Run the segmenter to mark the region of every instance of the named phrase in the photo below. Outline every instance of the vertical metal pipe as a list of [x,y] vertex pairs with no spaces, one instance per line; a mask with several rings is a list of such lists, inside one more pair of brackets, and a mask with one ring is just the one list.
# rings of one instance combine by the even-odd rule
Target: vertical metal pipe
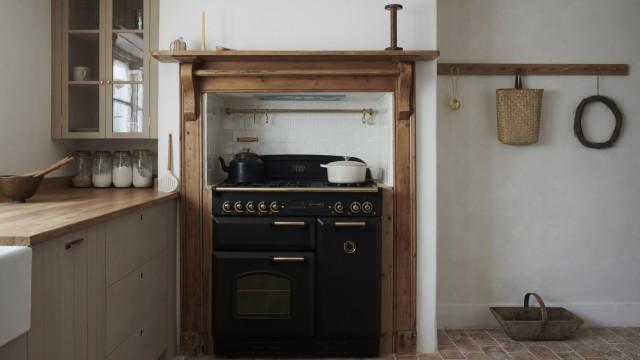
[[389,4],[384,7],[390,12],[390,47],[387,47],[386,50],[403,50],[402,48],[397,46],[397,12],[399,9],[403,9],[403,6],[399,4]]

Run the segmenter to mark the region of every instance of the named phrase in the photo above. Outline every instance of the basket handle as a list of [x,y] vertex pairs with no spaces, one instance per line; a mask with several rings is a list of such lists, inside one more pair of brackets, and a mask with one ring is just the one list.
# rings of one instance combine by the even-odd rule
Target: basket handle
[[524,298],[524,307],[525,309],[529,307],[529,299],[532,294],[536,299],[538,303],[541,310],[541,312],[543,325],[543,329],[544,327],[548,321],[548,314],[547,309],[543,300],[537,293],[527,293]]

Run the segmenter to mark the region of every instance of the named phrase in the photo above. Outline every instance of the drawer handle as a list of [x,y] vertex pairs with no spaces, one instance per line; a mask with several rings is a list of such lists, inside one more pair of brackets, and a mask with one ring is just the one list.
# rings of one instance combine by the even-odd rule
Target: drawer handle
[[354,222],[336,222],[333,224],[337,227],[363,227],[367,226],[367,223],[364,221],[358,221]]
[[275,262],[302,262],[306,261],[306,258],[304,257],[283,257],[275,256],[271,259]]
[[140,272],[140,278],[143,279],[144,277],[144,272]]
[[302,227],[306,226],[307,223],[303,221],[274,221],[270,224],[273,226],[291,226]]
[[80,238],[72,241],[65,244],[65,250],[69,250],[71,249],[75,246],[84,241],[84,238]]
[[143,329],[140,329],[139,333],[141,337],[143,335],[144,331]]

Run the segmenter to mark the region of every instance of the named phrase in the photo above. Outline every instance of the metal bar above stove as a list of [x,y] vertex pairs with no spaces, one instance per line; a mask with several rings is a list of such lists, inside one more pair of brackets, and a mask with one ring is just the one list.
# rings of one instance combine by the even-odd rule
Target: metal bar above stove
[[344,192],[375,193],[379,191],[379,188],[375,185],[365,187],[316,187],[318,188],[310,187],[230,187],[218,186],[213,188],[214,191],[221,192],[274,192],[278,193],[285,192],[306,192],[327,193]]
[[226,114],[240,113],[247,114],[264,114],[287,113],[355,113],[366,114],[370,116],[374,116],[375,110],[371,108],[355,109],[284,109],[272,108],[274,109],[260,108],[253,109],[245,108],[226,108],[225,110]]

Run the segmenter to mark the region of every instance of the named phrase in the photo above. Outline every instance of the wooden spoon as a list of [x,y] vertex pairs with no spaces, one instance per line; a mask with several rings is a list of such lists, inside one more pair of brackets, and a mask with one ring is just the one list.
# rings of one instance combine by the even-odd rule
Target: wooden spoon
[[64,166],[70,162],[73,161],[74,157],[72,156],[68,156],[64,158],[49,166],[44,169],[34,172],[28,174],[25,176],[39,177],[43,176],[60,168]]

